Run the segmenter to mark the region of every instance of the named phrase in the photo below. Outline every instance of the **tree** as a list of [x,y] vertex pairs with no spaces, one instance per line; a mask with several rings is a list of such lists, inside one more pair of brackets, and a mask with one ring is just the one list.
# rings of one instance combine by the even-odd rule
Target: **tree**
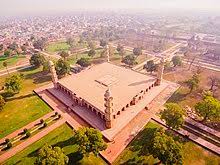
[[67,39],[66,43],[71,46],[73,46],[75,41],[74,38],[70,37],[68,38]]
[[175,56],[172,58],[172,62],[174,66],[174,67],[179,66],[182,64],[182,61],[180,56]]
[[44,64],[46,60],[43,55],[39,54],[33,54],[30,59],[29,61],[31,65],[32,65],[36,68],[38,68]]
[[11,49],[8,49],[4,51],[4,56],[8,57],[13,55],[13,53]]
[[161,115],[161,119],[164,120],[165,120],[166,124],[167,125],[171,128],[175,129],[179,129],[184,123],[184,112],[183,110],[178,104],[174,103],[169,103],[165,105],[165,109],[160,113]]
[[122,60],[123,60],[125,53],[124,47],[120,45],[118,45],[117,48],[117,50],[119,54],[122,58]]
[[157,67],[157,65],[153,62],[155,61],[151,60],[146,62],[148,63],[144,65],[144,69],[148,70],[147,71],[147,72],[151,72],[151,73],[155,71],[156,71]]
[[74,138],[75,138],[76,142],[76,143],[79,147],[80,154],[87,155],[91,153],[95,154],[97,156],[99,152],[105,150],[107,147],[106,143],[104,141],[101,132],[93,128],[83,127],[76,131]]
[[109,55],[110,57],[114,55],[115,51],[116,50],[112,47],[114,46],[109,45],[108,52],[109,50]]
[[69,63],[68,63],[62,59],[59,59],[56,63],[55,70],[56,68],[56,72],[58,76],[65,76],[68,72],[69,74],[70,68],[70,67]]
[[22,51],[25,55],[27,50],[27,49],[26,45],[22,45],[21,48]]
[[136,64],[137,64],[136,59],[137,58],[133,55],[129,55],[125,56],[122,60],[122,63],[124,63],[130,66],[132,66]]
[[88,56],[93,57],[94,57],[96,53],[95,49],[91,49],[88,53]]
[[7,61],[5,61],[4,60],[3,65],[6,69],[9,76],[8,65]]
[[4,97],[3,99],[2,95],[0,95],[0,111],[1,111],[6,103],[5,102]]
[[35,49],[38,49],[42,51],[42,49],[43,51],[46,45],[46,40],[42,39],[40,39],[35,41],[34,41],[33,45]]
[[78,61],[77,59],[77,64],[78,64],[83,67],[87,67],[91,65],[91,63],[88,58],[85,58],[84,57],[80,58]]
[[210,76],[208,77],[209,81],[210,89],[212,92],[216,86],[217,87],[220,86],[220,79],[218,77],[214,76]]
[[14,51],[16,51],[18,48],[18,44],[15,42],[14,42],[8,46],[8,49],[10,49]]
[[2,51],[4,47],[4,45],[2,44],[0,44],[0,51]]
[[37,164],[46,165],[64,165],[68,164],[69,160],[68,156],[65,155],[63,151],[60,147],[53,147],[49,145],[45,144],[47,145],[45,145],[38,151],[38,155]]
[[134,48],[133,50],[133,54],[136,56],[138,56],[142,54],[142,49],[140,48]]
[[65,51],[61,51],[59,54],[64,60],[65,62],[68,56],[69,58],[69,53]]
[[88,41],[88,46],[91,50],[94,49],[95,51],[95,46],[94,42],[90,41]]
[[149,152],[156,158],[158,158],[163,164],[170,165],[172,164],[181,165],[183,160],[182,148],[183,148],[181,144],[177,141],[174,141],[174,139],[172,137],[165,134],[164,131],[157,131],[154,136],[152,144],[150,146]]
[[116,49],[118,52],[118,53],[123,49],[125,48],[121,45],[119,44],[118,44]]
[[190,94],[194,89],[198,88],[200,80],[199,79],[199,75],[198,74],[194,74],[192,77],[191,79],[190,77],[190,79],[186,81],[186,84],[190,90]]
[[102,39],[101,41],[100,39],[100,46],[104,48],[108,43],[107,42],[107,41]]
[[5,83],[4,87],[5,85],[5,88],[6,92],[15,93],[19,93],[19,92],[21,89],[22,83],[22,79],[21,75],[14,75],[8,78],[6,78]]
[[204,96],[203,100],[195,105],[195,110],[198,115],[202,117],[203,117],[203,121],[208,121],[206,120],[215,121],[219,121],[220,119],[220,101],[211,96],[207,95],[208,96]]

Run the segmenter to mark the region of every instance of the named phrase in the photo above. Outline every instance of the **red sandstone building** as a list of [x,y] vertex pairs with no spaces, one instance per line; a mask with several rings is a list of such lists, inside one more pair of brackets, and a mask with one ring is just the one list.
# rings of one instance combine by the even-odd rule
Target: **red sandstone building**
[[117,66],[108,62],[93,66],[77,74],[74,74],[58,81],[53,63],[50,62],[51,73],[54,86],[55,87],[47,89],[50,93],[67,106],[69,111],[72,111],[83,119],[92,126],[100,130],[106,139],[112,141],[117,134],[119,132],[143,109],[148,110],[148,104],[166,88],[169,83],[165,81],[162,81],[163,69],[163,62],[161,63],[157,77],[152,77],[123,67]]

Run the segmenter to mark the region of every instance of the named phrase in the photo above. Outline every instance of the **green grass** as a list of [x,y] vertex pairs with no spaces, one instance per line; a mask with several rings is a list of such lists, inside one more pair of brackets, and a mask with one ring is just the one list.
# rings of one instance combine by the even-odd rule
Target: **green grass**
[[[0,113],[0,138],[2,138],[7,135],[24,126],[31,122],[36,120],[43,116],[44,115],[50,112],[51,110],[40,98],[33,93],[33,90],[45,84],[47,84],[50,79],[50,75],[44,75],[40,72],[41,68],[39,69],[27,69],[20,72],[20,73],[24,74],[24,78],[23,82],[22,89],[19,94],[14,95],[13,97],[7,98],[7,100],[6,104],[4,108]],[[4,83],[5,79],[8,75],[1,77],[0,81],[0,85],[1,87]]]
[[63,51],[68,51],[70,47],[70,45],[69,45],[65,42],[52,42],[54,43],[50,43],[46,48],[46,51],[52,53]]
[[8,67],[15,65],[17,62],[25,58],[25,56],[21,55],[17,55],[10,57],[0,56],[0,69],[4,69],[6,67],[3,66],[3,62],[5,62],[6,61],[8,65]]
[[[128,164],[130,163],[139,164],[143,163],[150,164],[156,163],[158,160],[154,159],[147,151],[145,146],[149,143],[151,138],[152,138],[152,134],[156,128],[158,128],[161,126],[158,124],[153,122],[149,122],[145,127],[145,128],[142,132],[138,134],[134,141],[132,141],[117,159],[114,164],[116,165],[121,164]],[[220,161],[220,158],[214,154],[206,150],[194,143],[190,141],[188,141],[183,143],[184,148],[183,151],[183,164],[188,165],[198,165],[196,164],[204,165],[202,164],[218,165]]]
[[74,143],[73,137],[73,133],[72,129],[67,126],[69,125],[64,124],[47,135],[38,141],[32,144],[22,151],[9,159],[5,164],[9,165],[12,164],[22,165],[24,164],[33,165],[37,158],[37,150],[39,149],[46,143],[50,145],[57,146],[63,148],[64,152],[69,158],[69,164],[76,164],[76,162],[79,164],[89,164],[87,165],[95,164],[99,165],[104,164],[104,162],[101,158],[93,156],[92,155],[88,158],[84,158],[80,161],[79,158],[77,151],[77,147]]

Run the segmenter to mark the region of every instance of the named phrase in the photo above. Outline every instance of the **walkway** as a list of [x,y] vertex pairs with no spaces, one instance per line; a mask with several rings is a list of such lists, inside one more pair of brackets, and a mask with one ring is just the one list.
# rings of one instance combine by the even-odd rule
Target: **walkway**
[[60,126],[65,123],[65,119],[63,118],[59,120],[55,123],[50,126],[49,126],[42,131],[31,137],[26,140],[20,144],[10,149],[6,152],[4,154],[0,155],[0,163],[4,162],[4,161],[13,156],[18,152],[22,151],[23,150],[27,147],[33,143],[37,141],[52,131]]
[[[217,146],[207,141],[202,138],[201,138],[190,132],[186,130],[182,129],[178,130],[174,130],[174,131],[179,133],[180,134],[184,136],[188,136],[188,138],[201,146],[202,146],[207,149],[212,151],[219,155],[220,155],[220,147]],[[156,115],[152,117],[153,120],[166,127],[168,126]]]
[[32,67],[29,62],[26,63],[16,66],[8,68],[8,69],[8,73],[7,70],[6,69],[2,70],[0,70],[0,76],[3,76],[9,73],[13,73],[24,69]]
[[0,140],[0,144],[4,142],[5,140],[6,139],[10,139],[16,136],[20,133],[24,131],[22,130],[26,129],[24,128],[29,129],[33,127],[40,122],[40,119],[44,119],[44,120],[48,118],[53,115],[54,115],[54,112],[53,111],[45,115],[39,119],[36,120],[32,122],[27,125],[26,125],[23,127],[17,130],[12,133],[1,139]]

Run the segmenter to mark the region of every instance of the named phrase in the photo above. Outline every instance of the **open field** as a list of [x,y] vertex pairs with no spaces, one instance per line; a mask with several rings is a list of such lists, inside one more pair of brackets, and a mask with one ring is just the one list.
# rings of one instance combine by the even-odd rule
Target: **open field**
[[[192,67],[192,71],[190,71],[188,70],[188,66],[184,65],[183,67],[178,68],[173,72],[168,73],[164,75],[164,78],[167,80],[179,83],[181,85],[180,89],[176,91],[176,93],[168,100],[171,102],[175,102],[183,106],[189,105],[189,106],[193,107],[196,103],[202,99],[202,91],[205,90],[209,90],[210,88],[209,80],[209,76],[214,76],[218,78],[220,78],[220,72],[209,70],[202,68],[202,70],[200,74],[200,79],[199,88],[194,91],[191,93],[189,93],[189,89],[185,86],[184,82],[190,78],[192,77],[193,73],[195,73],[197,69],[197,67]],[[217,89],[214,94],[219,100],[220,98],[220,89]]]
[[[46,52],[51,53],[57,53],[61,51],[69,51],[70,47],[70,45],[65,42],[67,41],[58,41],[56,42],[52,42],[48,44],[50,45],[47,45],[46,50]],[[86,48],[87,46],[87,44],[85,43],[80,44],[78,43],[74,43],[74,49],[78,50],[79,49]]]
[[[145,127],[145,128],[142,132],[137,135],[135,139],[122,153],[117,159],[114,164],[116,165],[121,164],[145,164],[153,164],[158,162],[158,160],[153,158],[148,152],[145,147],[148,143],[150,140],[155,129],[160,127],[160,125],[156,123],[152,122],[149,122]],[[183,160],[183,164],[188,165],[203,165],[207,164],[214,165],[218,165],[220,161],[220,158],[212,153],[202,148],[194,143],[190,141],[187,141],[182,144],[184,145],[183,154],[184,159]]]
[[25,58],[25,56],[23,55],[17,55],[10,57],[0,56],[0,69],[4,69],[3,62],[5,62],[6,61],[8,65],[8,67],[15,65],[20,61],[24,60]]
[[70,45],[69,45],[65,42],[53,42],[51,43],[46,47],[46,51],[50,53],[53,53],[61,51],[68,51],[70,47]]
[[68,125],[64,124],[47,135],[38,141],[34,143],[21,152],[16,154],[16,155],[9,159],[6,163],[7,165],[14,164],[22,165],[23,164],[33,165],[37,158],[37,150],[39,149],[46,143],[50,145],[57,146],[63,148],[64,152],[69,158],[69,164],[77,164],[75,163],[82,164],[94,164],[101,165],[106,163],[101,159],[101,158],[90,155],[90,157],[81,159],[81,158],[77,152],[77,147],[74,143],[73,134],[74,134],[73,130],[68,127]]
[[[4,108],[0,113],[0,138],[1,138],[5,136],[22,127],[46,114],[52,110],[37,96],[33,93],[33,89],[34,89],[43,85],[47,83],[50,79],[50,77],[42,74],[40,71],[42,68],[34,70],[31,67],[30,69],[26,69],[19,72],[23,74],[24,74],[24,78],[23,82],[22,89],[19,94],[17,94],[12,97],[7,98],[7,102]],[[5,79],[8,75],[1,77],[0,82],[0,86],[3,86]]]

